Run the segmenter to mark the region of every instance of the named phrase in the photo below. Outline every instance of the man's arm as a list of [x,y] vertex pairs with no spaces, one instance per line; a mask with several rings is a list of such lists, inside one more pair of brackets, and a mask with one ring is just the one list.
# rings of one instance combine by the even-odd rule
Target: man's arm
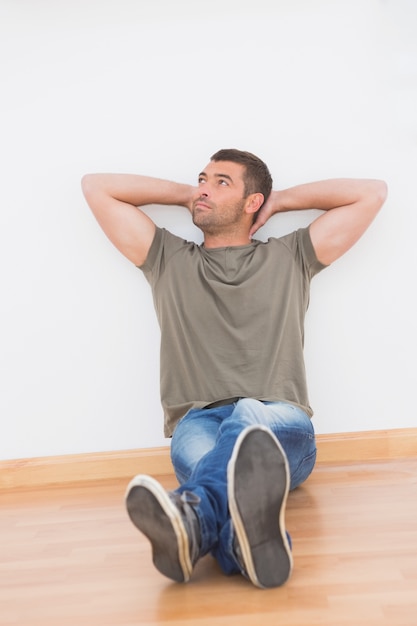
[[138,207],[153,204],[184,206],[190,210],[194,188],[188,185],[150,177],[128,174],[86,174],[82,180],[82,190],[89,206],[106,235],[119,250],[125,256],[137,266],[142,265],[146,259],[155,234],[155,223]]
[[385,182],[378,180],[356,179],[331,179],[300,185],[280,191],[273,191],[265,204],[261,209],[250,233],[252,235],[275,213],[286,211],[309,209],[318,209],[326,211],[310,224],[310,235],[318,260],[325,265],[329,265],[351,248],[367,229],[386,199],[387,189]]

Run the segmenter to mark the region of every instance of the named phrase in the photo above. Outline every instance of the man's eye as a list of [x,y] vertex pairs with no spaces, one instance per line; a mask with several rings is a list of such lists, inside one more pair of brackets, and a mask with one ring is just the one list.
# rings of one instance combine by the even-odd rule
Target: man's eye
[[220,185],[224,185],[227,186],[228,184],[228,182],[224,179],[219,179],[219,183]]
[[200,184],[205,182],[205,179],[201,177],[198,178],[198,183]]

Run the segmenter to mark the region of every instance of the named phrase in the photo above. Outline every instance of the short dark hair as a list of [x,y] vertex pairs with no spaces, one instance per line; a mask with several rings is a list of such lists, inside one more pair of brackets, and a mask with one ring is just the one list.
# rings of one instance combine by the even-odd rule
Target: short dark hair
[[265,202],[271,193],[273,183],[271,175],[267,166],[260,158],[249,152],[236,149],[221,149],[211,156],[211,161],[228,161],[241,164],[246,168],[243,176],[245,197],[253,193],[262,193],[264,197]]

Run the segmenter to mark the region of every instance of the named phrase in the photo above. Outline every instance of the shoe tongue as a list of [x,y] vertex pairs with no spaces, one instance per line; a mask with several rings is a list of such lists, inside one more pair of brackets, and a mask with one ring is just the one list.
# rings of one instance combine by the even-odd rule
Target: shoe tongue
[[169,496],[178,509],[181,515],[185,530],[188,536],[188,547],[191,561],[193,566],[200,556],[201,538],[200,524],[197,512],[194,507],[200,503],[201,498],[191,491],[185,491],[180,494],[175,491],[173,492],[169,492]]
[[199,504],[201,500],[199,496],[194,493],[190,491],[184,490],[186,491],[182,492],[180,498],[183,503],[194,505],[198,505]]

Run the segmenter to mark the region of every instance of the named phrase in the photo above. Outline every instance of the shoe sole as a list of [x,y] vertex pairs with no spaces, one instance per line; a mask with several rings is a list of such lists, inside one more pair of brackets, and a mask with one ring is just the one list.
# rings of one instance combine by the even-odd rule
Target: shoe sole
[[192,564],[190,559],[188,535],[180,514],[168,494],[158,482],[150,476],[139,475],[132,479],[127,488],[125,500],[128,513],[132,522],[150,541],[152,548],[152,556],[155,567],[165,576],[177,582],[186,582],[190,579],[192,571]]
[[285,528],[285,509],[289,488],[289,477],[288,462],[280,444],[271,431],[262,426],[252,426],[245,429],[237,439],[228,467],[228,493],[229,509],[247,574],[252,583],[261,588],[279,587],[287,581],[291,573],[293,564],[291,550]]

